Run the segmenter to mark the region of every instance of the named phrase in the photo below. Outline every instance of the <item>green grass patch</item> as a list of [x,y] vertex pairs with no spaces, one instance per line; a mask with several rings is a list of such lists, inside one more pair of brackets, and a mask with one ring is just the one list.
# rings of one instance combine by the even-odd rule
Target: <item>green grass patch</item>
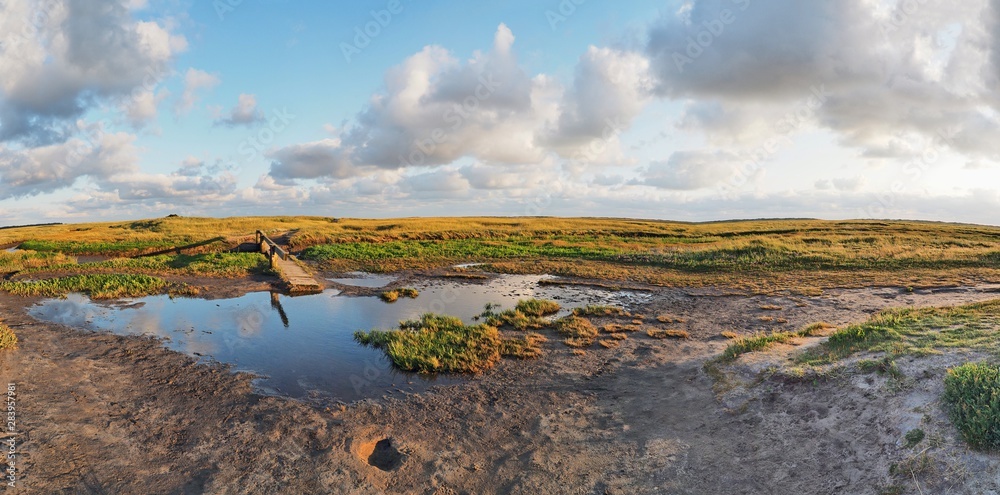
[[0,251],[0,273],[4,273],[15,272],[34,269],[40,269],[76,263],[76,259],[61,253],[28,251],[19,250],[12,252]]
[[917,428],[907,432],[904,437],[906,441],[904,448],[912,448],[919,444],[925,437],[925,433],[921,428]]
[[1000,448],[1000,415],[1000,367],[984,363],[968,363],[948,370],[945,379],[944,401],[948,406],[950,416],[965,441],[974,447],[993,451]]
[[732,339],[731,343],[724,351],[721,357],[722,361],[732,361],[747,353],[764,350],[775,344],[791,342],[794,338],[814,336],[833,327],[824,321],[811,324],[796,331],[770,332],[760,332],[747,336],[739,336],[732,332],[723,332],[723,336]]
[[1000,323],[1000,299],[985,302],[953,307],[888,309],[877,314],[864,323],[847,326],[833,333],[826,342],[804,353],[796,359],[801,362],[818,365],[831,363],[859,352],[881,352],[891,355],[925,355],[938,353],[948,348],[995,349],[1000,343],[1000,332],[996,331]]
[[532,317],[539,317],[557,313],[562,307],[556,302],[551,300],[535,299],[529,299],[527,300],[519,300],[516,305],[515,310]]
[[75,292],[84,293],[95,299],[109,299],[127,297],[139,297],[159,293],[167,286],[166,281],[160,278],[146,275],[124,274],[95,274],[93,275],[79,275],[34,281],[6,281],[0,282],[0,289],[15,295],[26,296],[60,297]]
[[57,265],[24,271],[28,273],[57,269],[63,271],[80,274],[113,272],[118,273],[172,274],[230,278],[244,277],[253,274],[265,274],[271,272],[266,258],[257,253],[206,253],[193,255],[163,255],[133,258],[118,258],[92,263]]
[[11,328],[3,324],[0,324],[0,350],[12,349],[16,349],[18,344],[18,340],[16,335]]
[[355,332],[354,339],[361,344],[384,350],[396,366],[407,371],[477,373],[490,369],[504,356],[526,359],[541,355],[540,345],[544,337],[530,334],[516,339],[503,339],[496,327],[484,324],[466,325],[458,318],[427,313],[416,320],[401,322],[398,330],[377,330]]
[[520,300],[514,308],[500,311],[500,305],[492,303],[486,304],[482,313],[474,318],[490,326],[501,327],[509,326],[517,330],[541,329],[551,327],[553,323],[542,316],[558,312],[560,306],[552,301],[532,299],[528,300]]
[[777,343],[788,343],[798,335],[794,332],[778,332],[768,333],[760,332],[755,334],[734,339],[724,351],[721,358],[726,361],[732,361],[747,353],[764,350]]

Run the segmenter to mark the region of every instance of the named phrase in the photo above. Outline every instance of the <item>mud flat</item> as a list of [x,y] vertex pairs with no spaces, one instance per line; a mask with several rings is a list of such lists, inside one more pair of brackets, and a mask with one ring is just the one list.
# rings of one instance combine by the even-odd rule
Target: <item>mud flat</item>
[[[896,288],[838,289],[816,296],[737,296],[717,291],[656,288],[632,312],[645,315],[644,324],[657,325],[656,315],[671,314],[690,339],[656,340],[637,333],[612,350],[593,346],[580,357],[555,339],[546,344],[544,357],[529,361],[503,360],[497,368],[472,379],[415,393],[391,393],[343,406],[317,406],[295,399],[260,394],[251,377],[170,349],[154,338],[101,333],[31,318],[25,309],[39,301],[0,295],[0,311],[20,338],[20,350],[0,354],[0,382],[17,384],[18,493],[286,493],[401,494],[558,493],[577,494],[730,493],[986,493],[1000,489],[994,474],[1000,466],[996,456],[965,450],[938,402],[944,368],[982,356],[957,350],[926,358],[903,358],[899,365],[909,380],[901,387],[880,376],[848,372],[819,380],[795,380],[781,374],[748,374],[745,384],[721,393],[703,365],[727,346],[722,330],[745,334],[766,329],[794,329],[821,320],[837,325],[861,321],[885,307],[952,305],[997,298],[996,286],[907,291]],[[908,447],[903,436],[918,426],[928,433],[924,444]],[[778,348],[757,358],[780,366],[788,349]]]

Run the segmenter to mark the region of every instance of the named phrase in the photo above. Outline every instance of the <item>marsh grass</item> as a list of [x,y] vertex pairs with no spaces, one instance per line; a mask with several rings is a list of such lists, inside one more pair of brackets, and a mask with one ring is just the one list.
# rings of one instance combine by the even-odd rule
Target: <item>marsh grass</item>
[[940,353],[943,349],[956,348],[993,350],[1000,344],[1000,300],[994,300],[961,306],[934,308],[905,308],[884,310],[873,316],[866,322],[845,327],[833,333],[826,342],[804,353],[797,358],[801,363],[824,364],[834,362],[860,352],[881,352],[890,355],[924,355]]
[[401,297],[413,298],[414,299],[419,296],[419,292],[417,289],[409,288],[401,288],[382,292],[379,296],[384,302],[389,303],[395,302]]
[[561,335],[565,337],[563,343],[569,347],[578,348],[585,348],[591,346],[594,342],[598,334],[598,329],[588,320],[575,315],[571,315],[559,319],[554,322],[554,329]]
[[51,252],[110,255],[143,252],[204,240],[206,232],[233,239],[246,239],[258,228],[275,237],[283,236],[294,251],[305,250],[304,257],[332,269],[387,271],[445,266],[456,261],[478,261],[489,263],[481,269],[506,273],[542,273],[679,286],[731,286],[754,292],[766,292],[776,287],[812,293],[824,287],[886,285],[909,287],[932,283],[956,283],[1000,279],[1000,228],[927,222],[783,220],[693,223],[645,220],[538,218],[410,218],[375,220],[319,217],[242,217],[238,218],[165,218],[136,221],[16,228],[0,231],[0,245],[15,244]]
[[18,344],[18,340],[16,335],[12,329],[4,324],[0,323],[0,350],[16,349]]
[[[719,358],[724,362],[732,361],[747,353],[764,350],[776,344],[791,343],[795,338],[817,336],[834,327],[824,322],[816,322],[796,331],[760,332],[747,336],[740,336],[732,332],[723,332],[722,335],[732,340],[723,353]],[[811,362],[807,364],[816,364]]]
[[615,316],[625,316],[629,314],[621,307],[609,305],[588,305],[583,307],[573,309],[572,313],[576,316],[588,316],[592,317]]
[[24,270],[23,274],[28,274],[56,270],[67,273],[84,274],[115,273],[127,273],[161,275],[188,275],[227,278],[236,278],[256,274],[266,274],[270,272],[266,258],[257,253],[205,253],[193,255],[163,255],[135,258],[117,258],[98,262],[77,264],[73,263],[47,266]]
[[650,329],[645,333],[650,337],[656,339],[665,339],[669,338],[682,339],[686,339],[690,338],[690,333],[684,330],[672,329]]
[[360,344],[383,350],[396,366],[404,370],[424,373],[439,372],[462,373],[480,373],[493,367],[503,357],[526,359],[536,358],[542,355],[541,344],[547,341],[543,335],[531,333],[511,339],[502,337],[497,328],[486,324],[466,325],[458,318],[427,313],[418,319],[401,322],[397,330],[376,330],[355,332],[354,337]]
[[6,273],[15,272],[33,269],[39,269],[76,263],[76,259],[70,256],[60,253],[53,253],[19,250],[12,252],[0,251],[0,273]]
[[499,311],[500,306],[496,304],[487,304],[481,314],[475,317],[476,320],[482,320],[488,325],[499,327],[509,326],[517,330],[542,329],[551,327],[553,323],[544,317],[558,312],[560,308],[559,304],[549,300],[530,299],[518,301],[513,309]]
[[525,300],[519,300],[515,306],[515,310],[520,312],[527,316],[540,317],[557,313],[562,307],[556,302],[551,300],[537,299],[529,299]]
[[166,281],[160,278],[144,275],[98,274],[94,275],[76,275],[67,277],[32,281],[6,281],[0,282],[0,289],[19,296],[61,297],[73,292],[84,293],[95,299],[110,299],[128,297],[138,297],[160,293],[167,285]]

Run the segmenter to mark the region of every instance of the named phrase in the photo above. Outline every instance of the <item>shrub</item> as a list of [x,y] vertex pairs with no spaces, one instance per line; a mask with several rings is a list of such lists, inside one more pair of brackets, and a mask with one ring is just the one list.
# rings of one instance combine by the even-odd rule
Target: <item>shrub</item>
[[945,379],[944,400],[949,407],[950,416],[966,442],[977,448],[994,450],[1000,447],[1000,382],[1000,367],[982,363],[968,363],[948,370]]

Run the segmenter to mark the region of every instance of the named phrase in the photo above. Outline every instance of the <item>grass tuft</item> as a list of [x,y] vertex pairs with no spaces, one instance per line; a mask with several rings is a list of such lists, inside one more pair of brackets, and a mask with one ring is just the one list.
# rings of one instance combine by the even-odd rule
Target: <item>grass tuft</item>
[[557,313],[562,307],[556,302],[551,300],[535,299],[529,299],[527,300],[519,300],[515,307],[515,310],[529,317],[541,317]]
[[395,365],[404,370],[425,373],[440,372],[478,373],[493,367],[500,358],[502,349],[514,352],[517,347],[522,354],[526,354],[531,345],[526,337],[522,343],[504,343],[495,327],[484,325],[464,325],[459,318],[428,313],[415,320],[401,322],[398,330],[383,331],[379,330],[355,332],[354,339],[361,344],[384,350]]
[[501,339],[500,352],[502,356],[520,359],[532,359],[540,357],[543,353],[541,346],[542,343],[547,342],[547,338],[540,334],[532,332],[521,337]]
[[686,319],[667,314],[662,314],[657,316],[656,315],[656,320],[661,323],[667,324],[678,323],[684,323]]
[[0,324],[0,350],[16,349],[18,344],[18,338],[11,328],[3,324]]
[[419,296],[419,292],[415,289],[411,288],[401,288],[382,292],[379,297],[386,303],[391,303],[397,301],[401,297],[416,298]]
[[573,315],[582,317],[585,316],[621,316],[629,314],[624,309],[616,306],[606,305],[586,305],[588,306],[573,309]]
[[649,329],[646,333],[649,337],[657,339],[675,338],[680,339],[686,339],[690,338],[690,333],[684,330],[668,329]]

